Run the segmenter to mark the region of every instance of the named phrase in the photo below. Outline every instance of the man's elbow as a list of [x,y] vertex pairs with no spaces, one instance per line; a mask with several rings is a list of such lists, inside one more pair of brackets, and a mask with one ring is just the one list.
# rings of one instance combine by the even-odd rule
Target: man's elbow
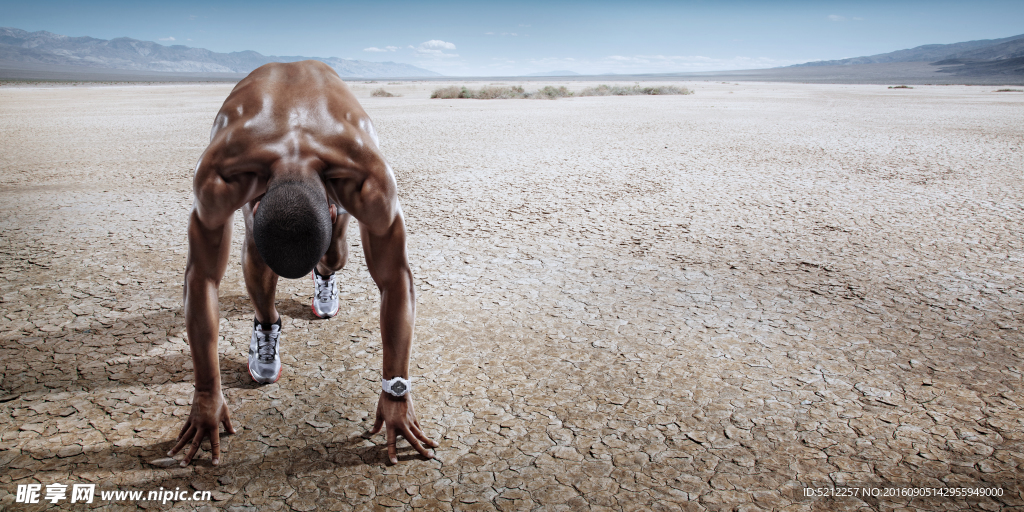
[[366,216],[358,220],[366,225],[371,234],[378,237],[384,237],[390,235],[403,224],[401,208],[396,194],[378,188],[371,188],[367,185],[363,191]]

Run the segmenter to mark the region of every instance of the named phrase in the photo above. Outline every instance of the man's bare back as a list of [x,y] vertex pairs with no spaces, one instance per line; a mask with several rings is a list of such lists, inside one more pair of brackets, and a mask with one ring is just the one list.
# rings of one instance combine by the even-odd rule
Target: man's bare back
[[[229,411],[222,395],[217,350],[218,322],[218,288],[228,262],[233,212],[241,207],[246,225],[242,256],[244,280],[255,310],[254,333],[250,349],[250,374],[259,382],[276,382],[281,370],[277,342],[281,323],[274,302],[278,275],[294,278],[304,275],[329,276],[344,266],[348,255],[345,237],[351,215],[358,220],[368,270],[381,292],[382,379],[407,379],[415,313],[415,302],[411,270],[406,255],[404,223],[393,173],[379,152],[377,138],[369,118],[339,76],[328,65],[314,61],[263,65],[237,84],[220,109],[211,132],[211,142],[196,166],[194,180],[195,199],[189,223],[189,252],[185,281],[186,325],[194,366],[196,388],[190,415],[182,429],[171,456],[191,442],[192,446],[181,465],[190,463],[204,438],[210,437],[214,465],[220,459],[219,424],[233,434]],[[389,460],[397,463],[396,436],[401,435],[424,456],[433,457],[423,445],[437,447],[419,428],[410,393],[381,392],[372,434],[386,425]]]

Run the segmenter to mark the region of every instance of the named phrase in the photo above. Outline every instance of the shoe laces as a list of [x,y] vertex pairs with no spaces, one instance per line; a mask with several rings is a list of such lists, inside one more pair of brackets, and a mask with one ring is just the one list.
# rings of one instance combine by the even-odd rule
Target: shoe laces
[[337,291],[334,285],[335,278],[334,274],[322,278],[314,273],[316,284],[316,292],[317,300],[321,302],[326,302],[335,299]]
[[276,350],[278,343],[280,334],[280,330],[273,327],[269,332],[265,331],[260,328],[256,328],[257,346],[257,352],[259,360],[265,363],[273,361],[276,355]]

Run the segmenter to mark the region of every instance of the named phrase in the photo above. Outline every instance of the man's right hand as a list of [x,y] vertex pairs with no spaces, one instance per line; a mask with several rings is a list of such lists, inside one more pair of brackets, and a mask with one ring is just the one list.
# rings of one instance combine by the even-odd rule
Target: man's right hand
[[168,456],[173,456],[191,441],[191,449],[181,462],[181,466],[187,466],[197,453],[204,438],[209,437],[212,450],[212,465],[218,465],[220,461],[220,448],[219,427],[222,422],[227,432],[231,434],[235,433],[230,420],[229,410],[221,392],[207,392],[195,391],[190,414],[179,434],[176,446],[168,452]]

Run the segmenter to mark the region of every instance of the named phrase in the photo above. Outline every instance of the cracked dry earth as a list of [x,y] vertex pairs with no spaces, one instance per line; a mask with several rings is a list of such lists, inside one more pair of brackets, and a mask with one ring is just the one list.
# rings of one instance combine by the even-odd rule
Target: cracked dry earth
[[[379,388],[378,298],[354,235],[350,263],[341,275],[342,313],[327,322],[311,318],[309,280],[282,281],[278,298],[284,321],[284,375],[276,385],[254,386],[245,370],[252,315],[238,266],[240,216],[236,216],[235,249],[222,289],[220,354],[225,390],[239,434],[224,437],[224,463],[213,468],[206,452],[188,469],[171,465],[164,456],[189,411],[193,379],[180,302],[192,168],[207,142],[210,124],[231,85],[11,88],[0,90],[0,311],[0,507],[20,511],[51,506],[14,504],[17,484],[95,483],[98,490],[210,489],[209,506],[231,510],[792,510],[988,510],[1023,509],[1022,316],[1024,97],[984,87],[915,87],[695,83],[692,96],[575,98],[555,100],[429,100],[432,83],[388,86],[403,97],[369,98],[375,85],[356,83],[354,89],[376,125],[400,187],[419,299],[412,367],[417,412],[426,432],[441,443],[436,460],[424,461],[401,440],[399,465],[386,465],[383,435],[366,438]],[[1000,488],[1001,498],[804,497],[804,488],[848,486]],[[194,503],[115,502],[91,507],[193,509]]]

